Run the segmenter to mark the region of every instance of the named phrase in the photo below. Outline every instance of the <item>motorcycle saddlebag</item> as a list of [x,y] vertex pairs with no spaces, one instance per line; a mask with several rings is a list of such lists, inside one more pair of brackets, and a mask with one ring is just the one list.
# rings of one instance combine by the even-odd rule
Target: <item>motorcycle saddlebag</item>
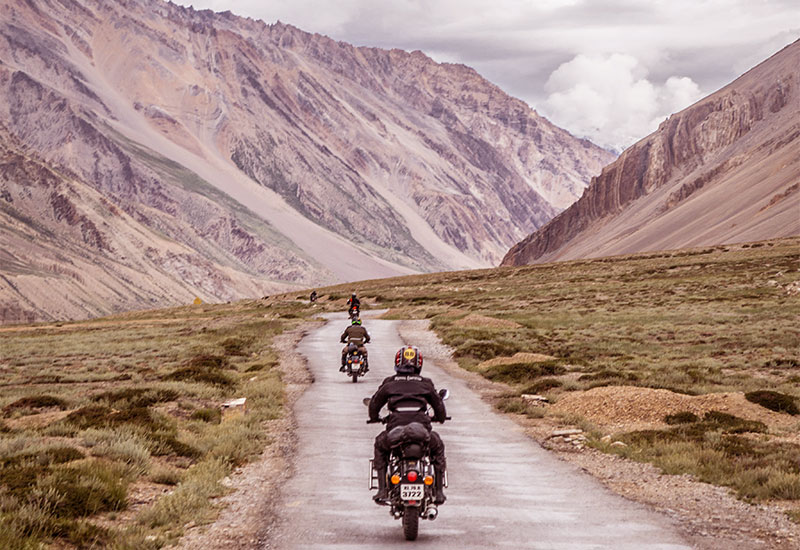
[[426,427],[422,424],[417,422],[413,422],[406,425],[395,427],[387,433],[387,440],[391,448],[409,443],[417,443],[423,445],[427,445],[430,439],[430,433]]

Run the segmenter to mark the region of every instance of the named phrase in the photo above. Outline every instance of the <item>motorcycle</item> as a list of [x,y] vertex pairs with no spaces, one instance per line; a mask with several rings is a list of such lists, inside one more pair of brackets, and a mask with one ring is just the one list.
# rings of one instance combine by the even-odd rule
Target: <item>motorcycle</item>
[[358,377],[366,375],[367,370],[367,359],[359,350],[359,346],[356,344],[351,342],[348,346],[347,351],[346,362],[344,371],[347,376],[352,378],[352,382],[356,384]]
[[[394,519],[401,520],[404,534],[406,540],[414,540],[418,537],[419,519],[434,521],[438,516],[438,506],[434,503],[435,491],[434,487],[435,477],[434,467],[431,462],[428,446],[430,435],[427,429],[421,423],[412,423],[392,429],[388,434],[391,447],[387,471],[387,485],[389,489],[388,503],[390,514]],[[378,489],[378,473],[371,458],[369,464],[370,475],[369,490]],[[439,393],[443,400],[449,399],[449,391],[442,388]],[[443,487],[448,488],[447,473],[444,473]],[[364,398],[364,405],[369,406],[370,398]],[[387,421],[388,416],[379,419],[384,425]]]
[[348,312],[350,320],[354,320],[360,318],[360,307],[358,306],[353,306],[349,308]]

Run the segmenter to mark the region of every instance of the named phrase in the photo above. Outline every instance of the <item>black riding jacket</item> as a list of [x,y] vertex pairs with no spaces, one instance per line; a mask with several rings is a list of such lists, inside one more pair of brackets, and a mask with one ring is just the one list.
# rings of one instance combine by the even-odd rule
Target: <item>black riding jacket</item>
[[371,399],[369,406],[369,420],[378,421],[381,408],[387,404],[390,412],[386,429],[390,430],[397,426],[405,425],[415,421],[421,423],[431,430],[431,419],[427,413],[427,405],[430,404],[434,412],[433,420],[443,423],[447,415],[444,403],[441,397],[437,392],[431,379],[415,375],[399,374],[386,378]]

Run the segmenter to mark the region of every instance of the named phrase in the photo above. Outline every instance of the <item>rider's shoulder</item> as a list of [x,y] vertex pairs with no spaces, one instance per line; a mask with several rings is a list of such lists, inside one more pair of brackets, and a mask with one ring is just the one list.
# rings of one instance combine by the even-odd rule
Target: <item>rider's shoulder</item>
[[422,376],[411,374],[396,374],[386,379],[386,381],[415,382],[422,382],[430,379],[423,378]]

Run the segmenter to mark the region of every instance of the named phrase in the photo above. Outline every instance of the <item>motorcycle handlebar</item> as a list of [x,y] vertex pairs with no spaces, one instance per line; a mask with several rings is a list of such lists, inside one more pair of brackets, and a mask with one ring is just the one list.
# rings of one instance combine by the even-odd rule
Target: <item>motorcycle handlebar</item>
[[[388,417],[384,417],[376,420],[369,419],[365,422],[368,424],[380,423],[384,424],[388,421]],[[443,424],[445,420],[446,421],[452,420],[452,416],[446,416],[444,420],[439,422]]]

